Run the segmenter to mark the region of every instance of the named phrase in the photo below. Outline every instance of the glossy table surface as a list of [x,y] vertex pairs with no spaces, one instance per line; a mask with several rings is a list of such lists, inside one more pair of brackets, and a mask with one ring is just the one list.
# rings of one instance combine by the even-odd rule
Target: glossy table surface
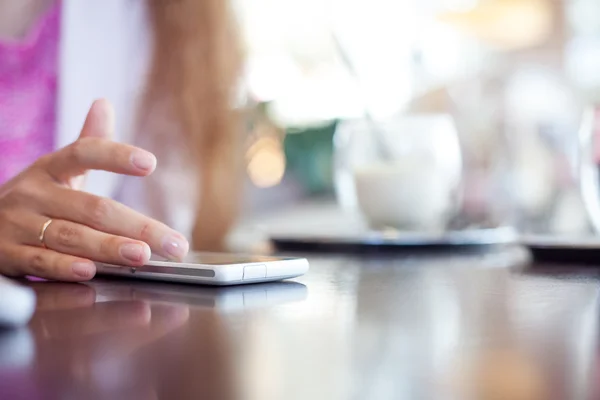
[[599,269],[524,264],[528,255],[521,248],[504,248],[484,254],[440,254],[368,256],[309,256],[311,271],[295,281],[223,289],[125,280],[96,280],[88,284],[31,283],[38,295],[38,309],[27,329],[0,332],[0,399],[353,399],[558,399],[592,399],[600,397],[598,363]]

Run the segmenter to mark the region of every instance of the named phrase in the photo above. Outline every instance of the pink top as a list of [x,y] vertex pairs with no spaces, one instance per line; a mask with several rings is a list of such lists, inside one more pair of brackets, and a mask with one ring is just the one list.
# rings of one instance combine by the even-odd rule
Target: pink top
[[60,5],[58,1],[38,22],[23,40],[15,41],[0,41],[0,185],[17,174],[41,156],[53,151],[56,123],[57,78],[58,64],[58,48],[60,29]]

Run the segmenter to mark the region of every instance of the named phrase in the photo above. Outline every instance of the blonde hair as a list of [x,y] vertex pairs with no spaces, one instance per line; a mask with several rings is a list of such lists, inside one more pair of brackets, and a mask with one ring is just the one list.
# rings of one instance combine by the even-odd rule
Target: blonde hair
[[145,102],[168,102],[168,109],[184,134],[200,173],[200,193],[192,244],[196,250],[218,250],[222,248],[224,238],[236,218],[242,183],[241,165],[242,161],[240,115],[232,108],[241,66],[241,53],[236,22],[228,0],[148,0],[154,36],[154,51]]

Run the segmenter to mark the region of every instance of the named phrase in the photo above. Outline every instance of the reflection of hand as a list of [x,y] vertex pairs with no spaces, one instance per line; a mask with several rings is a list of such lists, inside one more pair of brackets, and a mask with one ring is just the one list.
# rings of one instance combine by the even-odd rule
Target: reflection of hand
[[[180,259],[188,252],[188,243],[182,236],[161,223],[138,213],[117,202],[80,191],[82,179],[87,170],[103,170],[126,175],[147,176],[154,171],[156,164],[154,155],[138,148],[109,140],[113,127],[113,109],[107,101],[97,101],[91,108],[79,139],[69,146],[41,158],[19,175],[0,187],[0,273],[16,276],[31,275],[43,278],[70,281],[83,281],[91,279],[95,273],[95,266],[90,260],[130,266],[140,266],[147,262],[152,251],[167,258]],[[41,235],[47,248],[42,248]]]
[[[152,305],[136,301],[112,301],[95,303],[95,292],[93,288],[83,285],[52,283],[37,283],[32,285],[38,296],[38,311],[34,316],[31,323],[37,342],[41,344],[37,356],[38,363],[42,363],[40,371],[56,371],[57,375],[52,381],[64,381],[65,374],[73,379],[66,383],[71,390],[75,387],[87,393],[91,391],[106,393],[118,390],[121,394],[125,389],[135,387],[136,393],[154,393],[149,377],[139,376],[144,374],[143,366],[138,367],[134,366],[136,353],[145,346],[146,350],[152,343],[186,324],[189,317],[189,310],[183,306]],[[155,395],[145,395],[144,398],[153,398]]]

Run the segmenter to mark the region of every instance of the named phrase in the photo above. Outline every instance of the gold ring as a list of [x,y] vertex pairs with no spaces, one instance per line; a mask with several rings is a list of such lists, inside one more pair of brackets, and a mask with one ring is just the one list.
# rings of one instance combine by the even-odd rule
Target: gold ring
[[45,235],[46,231],[53,221],[52,219],[47,220],[42,227],[39,237],[39,240],[43,247],[46,248],[47,248],[46,244],[45,243]]

